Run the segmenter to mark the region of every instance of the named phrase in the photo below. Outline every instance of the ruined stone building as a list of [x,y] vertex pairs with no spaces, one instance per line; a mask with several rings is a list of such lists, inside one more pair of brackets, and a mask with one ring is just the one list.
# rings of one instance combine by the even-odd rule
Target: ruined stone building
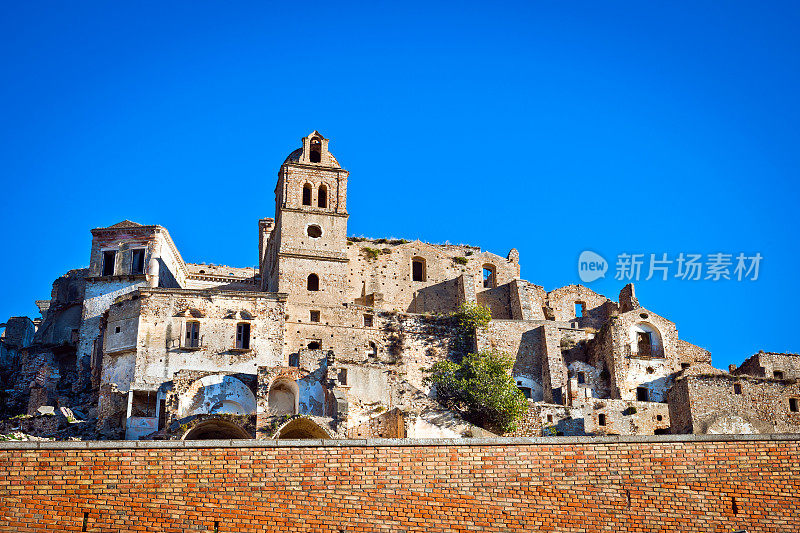
[[452,354],[456,333],[449,315],[467,302],[489,307],[493,320],[475,335],[475,350],[495,349],[514,356],[513,378],[530,403],[516,435],[567,434],[742,433],[796,432],[800,427],[800,355],[760,352],[729,372],[713,369],[709,352],[680,338],[675,323],[638,303],[632,284],[623,287],[616,302],[581,285],[570,285],[550,291],[520,278],[520,256],[516,248],[502,256],[471,246],[348,237],[347,195],[349,175],[329,150],[329,141],[315,130],[284,160],[277,174],[274,217],[258,220],[258,267],[246,268],[186,263],[166,228],[126,221],[94,230],[88,268],[70,271],[54,283],[50,300],[37,301],[43,317],[35,323],[21,316],[8,320],[0,346],[4,415],[32,414],[3,423],[32,432],[43,411],[67,419],[46,427],[60,437],[107,438],[217,438],[463,437],[491,434],[439,405],[424,379],[424,369]]

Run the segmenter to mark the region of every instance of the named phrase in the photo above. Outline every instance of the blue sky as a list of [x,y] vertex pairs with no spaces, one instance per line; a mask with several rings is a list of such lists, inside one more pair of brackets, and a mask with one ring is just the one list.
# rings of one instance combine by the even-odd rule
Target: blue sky
[[[0,316],[37,314],[32,300],[49,297],[50,283],[63,271],[87,265],[92,229],[128,219],[167,227],[187,261],[249,266],[257,263],[257,219],[273,215],[275,175],[282,160],[315,128],[331,139],[331,150],[349,172],[349,234],[474,244],[503,255],[513,246],[521,251],[522,277],[550,289],[578,281],[577,255],[591,249],[614,263],[618,253],[762,253],[758,281],[640,281],[635,285],[641,304],[677,323],[681,337],[711,350],[717,367],[740,361],[757,350],[800,351],[787,313],[799,297],[797,229],[800,91],[800,4],[789,2],[514,2],[292,3],[195,1],[118,3],[6,2],[0,10],[0,170],[4,179],[0,223],[4,233]],[[612,273],[588,286],[614,299],[623,284]]]

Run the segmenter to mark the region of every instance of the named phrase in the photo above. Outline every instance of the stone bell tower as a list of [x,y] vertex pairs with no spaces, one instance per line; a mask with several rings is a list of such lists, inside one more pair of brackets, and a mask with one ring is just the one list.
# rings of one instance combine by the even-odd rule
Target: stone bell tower
[[348,174],[328,150],[329,140],[315,131],[302,139],[302,147],[291,153],[281,166],[275,191],[276,201],[276,220],[269,236],[269,245],[265,251],[268,257],[266,272],[262,273],[266,290],[291,294],[286,308],[289,314],[307,315],[307,309],[329,306],[341,306],[348,292],[347,224],[348,214],[346,208]]

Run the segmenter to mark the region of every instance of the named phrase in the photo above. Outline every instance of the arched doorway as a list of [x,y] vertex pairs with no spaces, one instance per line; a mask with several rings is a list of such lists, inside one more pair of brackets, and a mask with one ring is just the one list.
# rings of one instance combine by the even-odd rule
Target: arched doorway
[[288,439],[331,439],[329,433],[323,428],[312,420],[307,418],[296,418],[279,429],[274,438],[277,440]]
[[298,413],[299,401],[299,388],[297,382],[279,379],[271,385],[268,396],[268,403],[270,414],[275,415],[292,415]]
[[227,439],[252,439],[253,437],[244,429],[232,422],[222,419],[212,418],[199,423],[183,435],[182,440],[204,440]]

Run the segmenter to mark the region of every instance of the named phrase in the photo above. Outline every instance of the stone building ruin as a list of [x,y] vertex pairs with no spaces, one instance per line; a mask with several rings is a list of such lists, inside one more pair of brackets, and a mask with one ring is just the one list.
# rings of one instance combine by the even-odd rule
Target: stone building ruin
[[11,317],[0,341],[0,385],[3,391],[2,431],[16,430],[65,438],[120,438],[133,439],[442,437],[491,436],[490,432],[441,407],[423,378],[426,367],[451,356],[457,333],[449,316],[464,303],[478,303],[491,309],[492,321],[475,335],[475,350],[498,350],[514,356],[513,379],[530,404],[514,435],[626,435],[672,433],[783,433],[800,431],[800,355],[759,352],[728,372],[712,368],[710,352],[679,337],[676,324],[639,303],[632,285],[623,286],[616,302],[579,284],[548,290],[520,278],[520,254],[515,248],[502,256],[470,246],[348,236],[347,190],[349,175],[329,150],[329,140],[314,130],[279,168],[275,190],[275,216],[258,220],[258,267],[246,268],[186,263],[166,228],[127,221],[94,230],[88,268],[72,270],[54,282],[50,300],[36,301],[43,318]]

